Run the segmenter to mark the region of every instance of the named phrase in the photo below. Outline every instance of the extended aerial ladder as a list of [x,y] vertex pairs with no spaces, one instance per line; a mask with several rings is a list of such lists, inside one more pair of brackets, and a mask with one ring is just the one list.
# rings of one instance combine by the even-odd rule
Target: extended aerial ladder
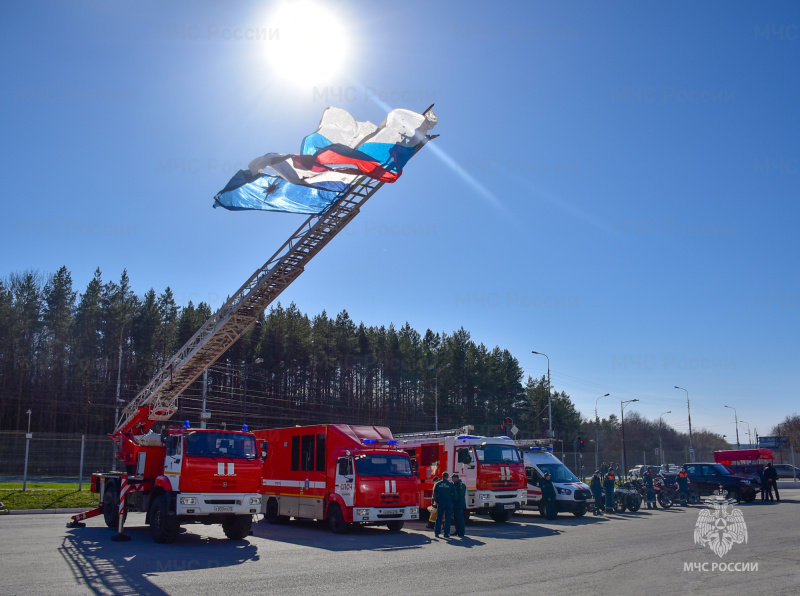
[[[257,320],[260,314],[302,273],[307,263],[355,217],[363,206],[385,183],[363,175],[346,191],[339,196],[324,213],[311,215],[265,264],[257,270],[227,302],[215,312],[124,409],[112,436],[145,434],[156,421],[168,420],[177,410],[176,402],[181,393],[232,346]],[[429,141],[439,135],[426,135],[415,148],[413,156]],[[121,448],[121,440],[116,447]]]

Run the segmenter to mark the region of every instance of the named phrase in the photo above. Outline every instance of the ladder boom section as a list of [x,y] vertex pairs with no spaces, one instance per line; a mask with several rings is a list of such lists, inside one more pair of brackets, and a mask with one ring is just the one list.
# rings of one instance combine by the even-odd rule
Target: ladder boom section
[[182,392],[190,385],[253,325],[261,314],[303,271],[306,264],[356,216],[362,206],[384,183],[364,176],[323,213],[311,215],[266,263],[254,273],[236,293],[206,321],[203,325],[151,380],[125,408],[115,431],[142,434],[156,421],[169,419],[176,410],[174,404]]

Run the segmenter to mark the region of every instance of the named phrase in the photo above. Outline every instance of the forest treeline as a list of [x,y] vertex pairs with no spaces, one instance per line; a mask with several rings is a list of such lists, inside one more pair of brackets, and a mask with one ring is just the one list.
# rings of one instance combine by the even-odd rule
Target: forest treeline
[[[544,437],[548,426],[546,378],[525,378],[517,359],[507,350],[474,342],[465,328],[451,332],[417,331],[409,325],[368,326],[353,321],[345,310],[330,318],[325,312],[310,317],[295,306],[276,304],[209,369],[206,400],[212,426],[249,424],[251,428],[318,423],[351,423],[389,426],[395,433],[433,429],[437,415],[440,430],[473,424],[477,433],[497,435],[504,417],[512,417],[522,439]],[[64,267],[49,276],[33,271],[12,274],[0,282],[0,430],[26,430],[30,409],[32,425],[38,432],[104,434],[113,431],[118,377],[122,406],[130,400],[212,314],[208,303],[177,305],[171,289],[136,296],[125,270],[118,281],[104,281],[99,268],[82,293],[74,289],[70,272]],[[626,443],[630,452],[654,449],[660,437],[665,449],[680,454],[686,450],[687,436],[658,421],[651,422],[633,412],[625,419]],[[583,420],[566,393],[552,391],[553,430],[564,451],[572,451],[571,442],[583,434],[587,453],[594,451],[594,420]],[[199,424],[202,407],[202,377],[180,397],[177,419]],[[619,461],[620,427],[613,415],[602,421],[597,434],[605,459]],[[695,450],[720,448],[721,436],[701,431],[694,434]]]

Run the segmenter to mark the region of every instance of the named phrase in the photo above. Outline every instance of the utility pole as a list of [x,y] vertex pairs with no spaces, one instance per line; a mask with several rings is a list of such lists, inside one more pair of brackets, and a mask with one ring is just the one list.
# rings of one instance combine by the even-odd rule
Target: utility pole
[[733,407],[725,405],[724,408],[734,409],[735,419],[736,437],[737,445],[737,449],[738,449],[742,448],[740,446],[738,428],[738,415],[736,409]]
[[611,394],[607,393],[596,399],[595,414],[595,432],[596,436],[595,443],[595,468],[596,470],[600,468],[599,461],[599,431],[598,433],[599,419],[597,406],[600,399]]
[[548,431],[548,438],[553,438],[554,436],[552,425],[552,409],[551,392],[550,369],[550,365],[549,356],[543,353],[532,351],[533,354],[546,356],[547,362],[547,376],[548,398],[548,422],[549,426]]
[[693,445],[693,440],[690,409],[689,393],[687,389],[677,386],[673,386],[677,389],[680,389],[686,391],[687,401],[688,420],[689,432],[689,458],[691,462],[695,462],[695,455]]

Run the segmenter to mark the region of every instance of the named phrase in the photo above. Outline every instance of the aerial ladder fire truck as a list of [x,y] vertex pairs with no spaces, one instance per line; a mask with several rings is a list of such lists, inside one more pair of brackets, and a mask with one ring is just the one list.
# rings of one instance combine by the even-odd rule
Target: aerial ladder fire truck
[[[253,434],[244,427],[242,431],[211,430],[190,428],[187,420],[182,428],[153,430],[156,423],[168,421],[176,412],[178,397],[256,323],[260,314],[302,273],[307,263],[355,218],[363,206],[385,183],[366,176],[360,177],[323,212],[311,215],[263,266],[258,269],[224,305],[220,307],[149,382],[124,409],[112,435],[116,456],[125,466],[125,471],[92,474],[91,491],[99,495],[99,507],[73,516],[67,527],[82,527],[85,519],[103,514],[106,525],[118,529],[112,540],[130,540],[123,530],[126,512],[144,512],[153,537],[158,542],[174,542],[182,523],[221,524],[227,537],[240,540],[250,533],[252,516],[261,511],[261,489],[262,457]],[[425,135],[415,147],[413,155],[437,135]]]

